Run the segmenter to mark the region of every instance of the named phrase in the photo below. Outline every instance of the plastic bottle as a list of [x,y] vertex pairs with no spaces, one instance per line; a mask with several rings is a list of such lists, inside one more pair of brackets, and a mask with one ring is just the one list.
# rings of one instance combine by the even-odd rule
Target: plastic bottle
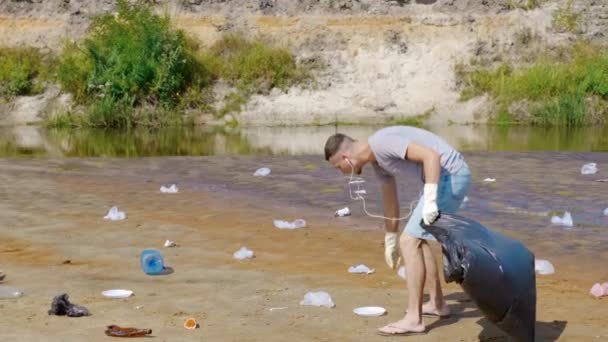
[[141,252],[141,266],[143,271],[147,274],[151,275],[156,274],[160,274],[164,269],[164,260],[160,252],[156,250],[151,249],[147,249]]
[[0,285],[0,299],[9,299],[21,297],[24,293],[19,289],[9,286],[4,285]]

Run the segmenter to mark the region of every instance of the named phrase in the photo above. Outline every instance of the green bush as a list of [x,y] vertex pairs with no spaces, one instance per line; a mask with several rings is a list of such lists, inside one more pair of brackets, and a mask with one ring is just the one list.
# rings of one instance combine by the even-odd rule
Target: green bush
[[586,99],[591,96],[597,96],[603,101],[608,101],[608,50],[591,46],[584,43],[578,43],[573,47],[571,52],[572,58],[566,61],[559,61],[545,57],[540,59],[532,65],[518,69],[508,64],[504,64],[495,69],[479,69],[463,75],[465,86],[461,93],[461,100],[466,100],[486,93],[493,97],[499,107],[502,121],[506,118],[506,114],[501,112],[507,111],[511,104],[526,100],[533,104],[531,120],[535,123],[544,124],[582,125],[588,122],[586,113],[588,108]]
[[48,66],[40,52],[32,48],[2,48],[0,51],[0,96],[7,97],[22,95],[31,95],[39,93],[43,90],[42,80],[48,76]]

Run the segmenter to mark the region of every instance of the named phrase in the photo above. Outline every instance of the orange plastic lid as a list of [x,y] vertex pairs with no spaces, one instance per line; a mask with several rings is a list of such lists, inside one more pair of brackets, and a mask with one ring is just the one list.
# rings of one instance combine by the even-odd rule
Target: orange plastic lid
[[184,323],[184,327],[187,329],[193,330],[196,329],[197,325],[197,323],[195,319],[193,318],[188,318]]

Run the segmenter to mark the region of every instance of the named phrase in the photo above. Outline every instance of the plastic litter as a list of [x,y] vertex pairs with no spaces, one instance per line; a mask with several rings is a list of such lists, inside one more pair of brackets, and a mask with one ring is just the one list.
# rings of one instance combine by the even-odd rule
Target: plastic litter
[[49,315],[56,315],[61,316],[76,317],[89,316],[90,312],[85,307],[70,303],[68,299],[70,297],[66,294],[62,294],[54,297],[51,308],[48,312]]
[[164,244],[164,247],[176,247],[177,245],[174,241],[170,240],[166,240]]
[[1,271],[0,272],[0,281],[3,281],[5,279],[6,275]]
[[300,303],[300,305],[314,306],[331,308],[335,307],[335,303],[332,301],[331,296],[326,292],[320,291],[318,292],[309,292],[305,294],[304,299]]
[[597,164],[595,163],[586,163],[588,164],[584,164],[581,169],[581,174],[584,175],[588,175],[597,173],[598,169],[597,168]]
[[547,275],[555,273],[555,270],[553,265],[547,260],[539,259],[535,259],[535,272],[536,272],[541,275]]
[[608,216],[608,208],[606,208],[605,210],[604,208],[603,214],[604,216]]
[[198,324],[194,318],[188,318],[184,323],[184,328],[191,330],[193,330],[197,328],[198,326]]
[[240,249],[233,254],[234,258],[238,260],[249,259],[254,257],[254,252],[248,249],[246,248],[248,247],[241,247],[241,249]]
[[494,178],[486,178],[485,177],[484,182],[494,182],[497,180]]
[[164,259],[159,251],[151,249],[147,249],[142,252],[140,258],[141,266],[143,271],[147,274],[151,275],[158,274],[162,273],[165,268],[164,265]]
[[259,176],[263,177],[267,176],[271,173],[271,169],[266,167],[262,167],[262,168],[257,169],[253,175],[254,176]]
[[590,290],[590,294],[597,298],[603,297],[604,296],[608,296],[608,282],[602,284],[598,283],[594,284]]
[[163,193],[168,193],[172,194],[174,193],[178,193],[178,189],[176,185],[174,184],[173,184],[169,187],[161,186],[160,188],[160,192]]
[[306,226],[306,221],[302,219],[298,219],[292,222],[291,222],[280,220],[274,220],[274,225],[276,228],[283,229],[297,229],[302,228]]
[[0,285],[0,299],[11,299],[21,297],[24,293],[20,289],[9,286],[4,285]]
[[370,268],[363,264],[359,264],[361,265],[353,266],[349,267],[348,272],[351,273],[361,273],[372,274],[376,271],[374,269],[370,269]]
[[123,298],[127,298],[133,295],[133,291],[124,289],[110,289],[112,290],[107,290],[102,292],[102,296],[109,298],[118,298],[122,299]]
[[386,313],[386,309],[382,307],[379,307],[372,306],[368,307],[362,307],[356,308],[352,311],[357,315],[365,317],[378,317],[383,315]]
[[108,336],[117,337],[143,337],[152,333],[152,329],[141,329],[129,327],[125,328],[115,325],[108,325],[104,333]]
[[397,274],[400,278],[405,279],[406,279],[406,271],[405,266],[401,266],[398,271]]
[[349,208],[347,207],[340,209],[335,212],[334,216],[337,217],[343,217],[350,216],[351,214],[351,212]]
[[272,307],[274,308],[269,308],[269,311],[272,311],[270,312],[274,311],[287,309],[289,307]]
[[567,227],[573,227],[573,220],[570,212],[566,211],[562,217],[557,216],[553,216],[551,219],[551,223],[555,225],[561,225]]
[[115,206],[111,208],[106,216],[104,216],[104,219],[108,219],[114,221],[119,220],[123,220],[127,217],[126,216],[125,212],[123,212],[119,211],[117,207]]

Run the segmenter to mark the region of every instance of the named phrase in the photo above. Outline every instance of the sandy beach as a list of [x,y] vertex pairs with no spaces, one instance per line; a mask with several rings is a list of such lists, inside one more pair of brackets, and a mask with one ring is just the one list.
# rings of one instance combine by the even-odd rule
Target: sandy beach
[[[2,284],[21,288],[26,294],[18,299],[0,300],[0,341],[100,341],[113,339],[104,335],[104,327],[112,324],[152,329],[155,341],[375,341],[403,339],[377,336],[375,329],[400,318],[406,305],[406,285],[384,262],[380,222],[364,219],[356,209],[351,217],[337,220],[331,216],[341,202],[356,208],[359,204],[343,202],[343,179],[316,157],[261,158],[231,157],[116,159],[0,159],[0,269],[8,275]],[[469,215],[483,223],[521,241],[536,254],[552,261],[558,271],[553,275],[537,277],[537,341],[608,341],[608,299],[598,300],[588,295],[592,283],[608,280],[606,231],[608,219],[594,216],[571,232],[548,226],[549,217],[523,214],[515,209],[485,216],[481,201],[494,208],[512,208],[494,198],[501,185],[475,183]],[[469,163],[478,177],[495,176],[498,183],[524,179],[522,186],[536,191],[530,195],[512,186],[505,196],[537,198],[539,202],[548,202],[547,187],[551,182],[573,190],[548,206],[564,202],[608,207],[607,184],[580,177],[580,166],[590,155],[566,155],[562,158],[547,158],[549,163],[534,162],[534,157],[524,154],[510,159],[510,171],[498,162],[506,157],[480,153],[470,156]],[[428,334],[415,337],[415,341],[496,341],[509,340],[483,317],[457,285],[447,284],[446,291],[454,316],[442,320],[427,318]],[[93,313],[90,317],[72,318],[47,315],[53,296],[67,292],[74,303],[87,307]],[[139,253],[146,248],[160,249],[173,273],[159,276],[144,275],[139,264]],[[298,305],[307,291],[328,291],[337,305],[332,309]],[[273,228],[272,219],[305,218],[309,225],[304,229],[285,231]],[[389,314],[378,318],[361,318],[352,313],[353,308],[371,305],[385,306]],[[101,291],[114,288],[132,289],[135,295],[127,299],[108,299],[101,296]],[[102,218],[113,204],[127,213],[127,220],[112,222]],[[256,164],[273,164],[272,178],[251,178]],[[346,268],[363,263],[377,270],[373,275],[349,275]],[[234,261],[232,253],[244,245],[255,252],[254,260]],[[160,194],[159,185],[177,183],[179,194]],[[532,227],[545,224],[544,233],[515,228],[527,219]],[[182,325],[186,317],[195,317],[201,328],[187,331]],[[608,154],[592,154],[599,164],[608,162]],[[177,248],[162,248],[165,239],[176,240]],[[325,197],[314,197],[318,188],[324,188]],[[586,219],[585,213],[575,212],[575,217]],[[550,191],[564,191],[557,185]],[[525,205],[531,211],[535,202]]]

